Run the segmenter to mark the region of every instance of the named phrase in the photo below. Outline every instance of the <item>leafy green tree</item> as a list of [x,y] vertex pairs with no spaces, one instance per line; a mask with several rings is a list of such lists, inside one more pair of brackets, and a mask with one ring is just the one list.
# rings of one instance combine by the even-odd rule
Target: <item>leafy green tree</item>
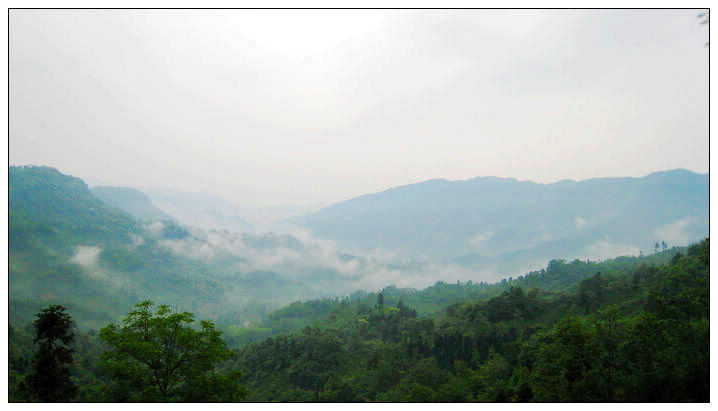
[[70,402],[77,394],[77,387],[71,379],[69,366],[73,363],[73,342],[74,338],[72,317],[66,311],[65,307],[61,305],[51,305],[36,315],[36,319],[33,323],[36,332],[34,343],[39,345],[34,357],[32,372],[26,376],[22,389],[28,393],[28,397],[43,402]]
[[175,402],[239,401],[246,395],[246,391],[238,385],[240,375],[236,372],[225,375],[218,372],[217,366],[233,356],[211,321],[201,321],[198,330],[192,327],[195,318],[191,312],[172,313],[167,305],[158,306],[156,313],[152,312],[152,301],[144,301],[128,314],[120,326],[111,323],[100,331],[100,337],[107,348],[101,359],[103,371],[113,380],[106,388],[111,401]]

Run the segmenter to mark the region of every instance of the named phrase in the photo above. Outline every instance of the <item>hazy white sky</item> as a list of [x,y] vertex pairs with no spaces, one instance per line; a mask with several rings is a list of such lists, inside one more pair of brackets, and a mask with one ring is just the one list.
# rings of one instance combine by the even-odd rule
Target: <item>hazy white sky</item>
[[622,11],[492,11],[488,10],[362,11],[205,11],[15,11],[10,11],[10,164],[48,165],[93,184],[172,188],[213,193],[246,206],[326,204],[386,188],[436,178],[459,179],[492,175],[544,182],[610,176],[641,176],[657,170],[684,168],[703,173],[708,171],[708,27],[700,24],[695,10]]

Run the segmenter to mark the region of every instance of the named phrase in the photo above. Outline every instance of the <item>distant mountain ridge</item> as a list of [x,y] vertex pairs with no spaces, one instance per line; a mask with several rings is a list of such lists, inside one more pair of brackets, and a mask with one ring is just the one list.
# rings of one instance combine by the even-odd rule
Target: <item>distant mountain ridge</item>
[[93,194],[106,203],[122,210],[137,218],[145,220],[175,220],[175,218],[155,207],[147,196],[139,190],[127,187],[94,186],[90,190]]
[[227,230],[233,232],[248,232],[253,230],[253,226],[240,216],[241,212],[238,206],[224,199],[205,193],[193,193],[167,189],[147,189],[143,191],[151,200],[155,207],[175,217],[183,224],[209,229]]
[[378,193],[368,194],[332,205],[317,212],[295,219],[294,223],[308,229],[318,237],[332,239],[342,246],[362,250],[377,248],[393,251],[406,258],[431,258],[465,262],[470,265],[480,261],[491,264],[533,260],[542,261],[559,256],[617,255],[623,252],[651,252],[656,241],[665,241],[670,245],[684,245],[708,235],[708,175],[679,169],[653,173],[641,178],[598,178],[582,181],[564,180],[555,183],[543,184],[509,178],[481,177],[460,181],[438,179],[392,188]]

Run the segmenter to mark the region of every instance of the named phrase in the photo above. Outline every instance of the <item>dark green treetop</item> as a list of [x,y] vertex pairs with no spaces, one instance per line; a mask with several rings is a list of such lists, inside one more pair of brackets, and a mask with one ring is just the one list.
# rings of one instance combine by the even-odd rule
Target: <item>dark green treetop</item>
[[32,372],[26,376],[22,389],[27,392],[29,398],[43,402],[68,402],[76,396],[77,388],[70,378],[70,372],[69,367],[72,363],[74,350],[72,346],[74,338],[72,317],[65,311],[65,307],[61,305],[51,305],[37,314],[36,319],[33,323],[36,333],[33,341],[38,347],[34,357]]
[[238,384],[240,373],[220,374],[216,367],[233,356],[233,352],[229,350],[211,321],[200,321],[198,329],[193,328],[194,315],[188,312],[172,313],[168,306],[161,304],[153,314],[151,301],[144,301],[128,314],[120,327],[112,323],[100,331],[100,337],[107,349],[102,357],[102,368],[112,381],[106,388],[112,401],[181,402],[238,401],[247,394]]

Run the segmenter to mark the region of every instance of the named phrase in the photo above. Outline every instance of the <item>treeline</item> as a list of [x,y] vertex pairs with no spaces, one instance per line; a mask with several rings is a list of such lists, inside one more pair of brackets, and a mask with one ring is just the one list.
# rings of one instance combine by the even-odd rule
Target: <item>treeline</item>
[[657,266],[667,263],[678,253],[686,253],[686,246],[647,256],[635,257],[624,256],[601,261],[574,260],[569,262],[565,260],[551,260],[545,269],[537,270],[515,277],[510,277],[495,283],[477,282],[470,281],[451,283],[440,281],[431,286],[421,290],[391,286],[385,287],[381,292],[356,291],[344,298],[328,298],[294,302],[264,316],[262,321],[249,327],[227,326],[233,321],[217,321],[220,326],[224,325],[227,338],[235,347],[300,330],[308,326],[320,328],[336,327],[346,321],[353,319],[357,312],[368,312],[376,303],[380,292],[387,306],[396,306],[400,300],[406,305],[415,310],[419,316],[441,318],[445,317],[447,306],[461,302],[475,302],[486,301],[514,288],[526,290],[536,289],[557,294],[576,292],[581,282],[599,272],[603,273],[604,278],[631,276],[641,265],[650,266]]
[[[459,303],[449,306],[441,316],[421,317],[402,300],[390,306],[381,293],[372,307],[341,301],[337,305],[353,308],[351,316],[341,310],[330,310],[322,327],[308,327],[297,333],[270,338],[240,349],[236,365],[243,370],[251,401],[481,401],[596,402],[617,401],[640,402],[709,401],[709,241],[705,240],[672,257],[670,261],[660,266],[640,265],[628,274],[613,275],[597,272],[581,281],[572,292],[560,292],[512,287],[487,301]],[[561,268],[570,272],[570,263]]]
[[21,330],[10,325],[9,380],[9,402],[238,402],[246,396],[246,390],[240,385],[241,373],[231,367],[220,372],[219,365],[233,358],[236,354],[229,349],[212,322],[203,320],[196,324],[192,313],[174,311],[166,305],[159,305],[155,311],[152,301],[143,301],[118,324],[111,323],[96,333],[77,333],[72,318],[63,305],[51,305],[39,312],[30,327]]

